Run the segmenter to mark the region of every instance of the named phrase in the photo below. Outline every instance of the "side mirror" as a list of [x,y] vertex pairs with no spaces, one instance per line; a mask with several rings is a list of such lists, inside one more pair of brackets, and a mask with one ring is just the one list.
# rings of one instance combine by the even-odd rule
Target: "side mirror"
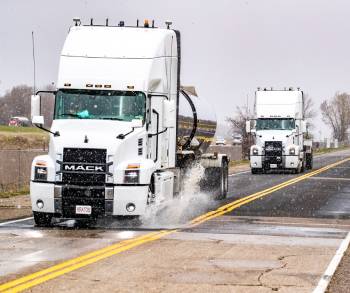
[[32,123],[35,124],[42,126],[44,125],[44,116],[35,116],[33,117],[32,118]]
[[40,95],[32,95],[31,98],[31,117],[32,121],[35,116],[40,116],[41,113],[40,112],[41,99]]
[[173,99],[172,101],[164,100],[163,105],[163,127],[166,128],[173,128],[175,127],[176,109],[175,101]]
[[247,121],[246,122],[246,133],[251,133],[251,121],[249,120]]
[[131,127],[134,128],[141,128],[143,125],[143,121],[140,119],[132,119],[131,123]]
[[302,133],[306,133],[307,131],[307,125],[306,121],[302,120],[301,123],[301,131]]

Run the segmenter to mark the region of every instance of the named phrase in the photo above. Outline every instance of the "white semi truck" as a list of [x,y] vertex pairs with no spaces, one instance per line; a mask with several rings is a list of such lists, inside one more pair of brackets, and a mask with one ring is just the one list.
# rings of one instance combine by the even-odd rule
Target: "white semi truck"
[[271,169],[286,169],[291,170],[296,173],[302,172],[306,169],[312,169],[313,162],[312,141],[304,138],[307,131],[307,124],[304,115],[304,100],[303,93],[300,89],[294,90],[292,87],[285,90],[272,90],[266,89],[258,89],[255,93],[254,119],[247,121],[246,128],[247,133],[252,133],[255,139],[255,144],[250,147],[250,165],[252,174],[262,173]]
[[[171,23],[167,22],[167,28],[157,28],[145,21],[143,26],[126,27],[122,21],[117,26],[103,25],[82,25],[80,19],[74,19],[75,23],[70,29],[62,50],[59,66],[57,90],[50,92],[55,95],[54,119],[50,130],[44,127],[44,118],[40,113],[40,94],[46,91],[40,91],[32,96],[32,120],[35,125],[51,134],[48,154],[34,158],[31,173],[30,194],[35,223],[39,226],[49,225],[53,218],[64,219],[92,219],[109,216],[143,216],[151,207],[173,198],[180,192],[186,170],[195,162],[200,162],[205,169],[205,175],[200,184],[202,188],[208,188],[222,198],[227,194],[229,157],[224,154],[209,154],[205,152],[215,133],[216,119],[200,118],[197,104],[203,103],[196,95],[194,87],[181,87],[180,82],[181,49],[179,32],[170,28]],[[179,113],[180,103],[187,103],[191,115]]]

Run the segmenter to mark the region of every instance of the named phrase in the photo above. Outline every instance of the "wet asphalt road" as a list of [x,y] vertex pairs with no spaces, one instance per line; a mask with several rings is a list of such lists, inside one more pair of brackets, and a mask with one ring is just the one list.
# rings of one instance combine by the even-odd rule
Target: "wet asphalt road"
[[[350,218],[350,199],[347,195],[350,191],[350,161],[322,173],[282,189],[260,199],[243,206],[225,215],[236,216],[297,217],[326,218]],[[150,219],[146,219],[142,225],[133,221],[100,221],[97,226],[88,229],[100,228],[121,230],[128,228],[139,230],[150,230],[180,228],[193,218],[223,205],[286,181],[301,175],[277,171],[254,175],[247,171],[229,176],[229,190],[226,200],[207,200],[211,195],[202,195],[186,202],[187,206],[180,208],[177,202],[170,204],[178,210],[174,218],[171,206],[170,211],[171,217],[169,217],[169,207],[165,207],[157,216]],[[314,157],[314,170],[341,160],[350,156],[350,150]],[[3,225],[0,222],[0,229],[9,228],[35,229],[33,219]],[[86,228],[70,221],[56,225],[56,229]]]
[[[289,217],[350,219],[350,162],[347,162],[317,175],[311,177],[296,184],[286,187],[267,196],[243,206],[225,215],[238,216],[254,216],[277,217]],[[247,173],[231,177],[229,198],[223,202],[229,202],[240,197],[249,195],[253,193],[301,175],[275,173],[271,174],[265,174],[253,175]],[[349,150],[344,152],[329,154],[323,156],[319,156],[314,159],[314,169],[316,169],[341,160],[349,156]]]
[[[187,205],[180,207],[180,203],[175,203],[161,212],[156,219],[147,220],[140,227],[129,221],[102,221],[95,227],[76,229],[72,222],[59,224],[52,228],[35,228],[32,219],[16,222],[0,223],[0,283],[7,280],[44,268],[58,261],[71,258],[93,250],[99,249],[120,241],[140,236],[155,230],[164,229],[181,228],[192,218],[206,212],[238,199],[286,181],[300,175],[279,173],[252,175],[248,171],[230,176],[228,198],[221,201],[206,200],[206,195],[187,201]],[[331,241],[328,247],[336,247],[341,239],[345,237],[350,217],[350,161],[324,172],[284,188],[232,211],[213,221],[207,222],[193,229],[184,229],[182,233],[177,233],[174,239],[183,240],[201,237],[210,237],[222,242],[225,237],[220,235],[232,235],[229,241],[239,241],[236,239],[245,239],[245,234],[256,238],[256,235],[296,237],[292,245],[299,241],[301,245],[317,246],[320,238]],[[314,158],[314,169],[339,161],[350,156],[350,151],[343,151]],[[268,238],[267,243],[277,245],[289,240],[272,240]],[[305,240],[298,240],[298,236],[310,238],[310,243]],[[325,227],[319,226],[318,222],[325,221]],[[341,218],[347,222],[342,227]],[[261,236],[256,242],[261,243]],[[267,217],[275,217],[275,221]],[[325,259],[325,264],[330,260]]]

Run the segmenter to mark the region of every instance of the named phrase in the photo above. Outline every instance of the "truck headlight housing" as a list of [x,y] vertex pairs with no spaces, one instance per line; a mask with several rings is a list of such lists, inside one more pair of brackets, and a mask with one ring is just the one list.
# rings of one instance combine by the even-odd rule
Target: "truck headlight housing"
[[258,155],[258,147],[257,149],[256,147],[252,149],[252,154],[254,155]]
[[43,181],[47,181],[47,176],[48,172],[47,171],[47,167],[41,166],[35,166],[34,173],[34,180]]
[[291,155],[295,155],[295,148],[293,147],[289,149],[289,154]]
[[139,170],[125,170],[124,179],[124,183],[127,184],[138,184],[139,182]]

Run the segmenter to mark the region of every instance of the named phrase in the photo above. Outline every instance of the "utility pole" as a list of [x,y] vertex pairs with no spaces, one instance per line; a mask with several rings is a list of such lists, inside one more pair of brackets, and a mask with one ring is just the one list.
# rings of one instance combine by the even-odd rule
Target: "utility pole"
[[32,50],[33,66],[33,92],[34,96],[36,92],[36,70],[35,53],[35,48],[34,35],[34,31],[32,31]]

